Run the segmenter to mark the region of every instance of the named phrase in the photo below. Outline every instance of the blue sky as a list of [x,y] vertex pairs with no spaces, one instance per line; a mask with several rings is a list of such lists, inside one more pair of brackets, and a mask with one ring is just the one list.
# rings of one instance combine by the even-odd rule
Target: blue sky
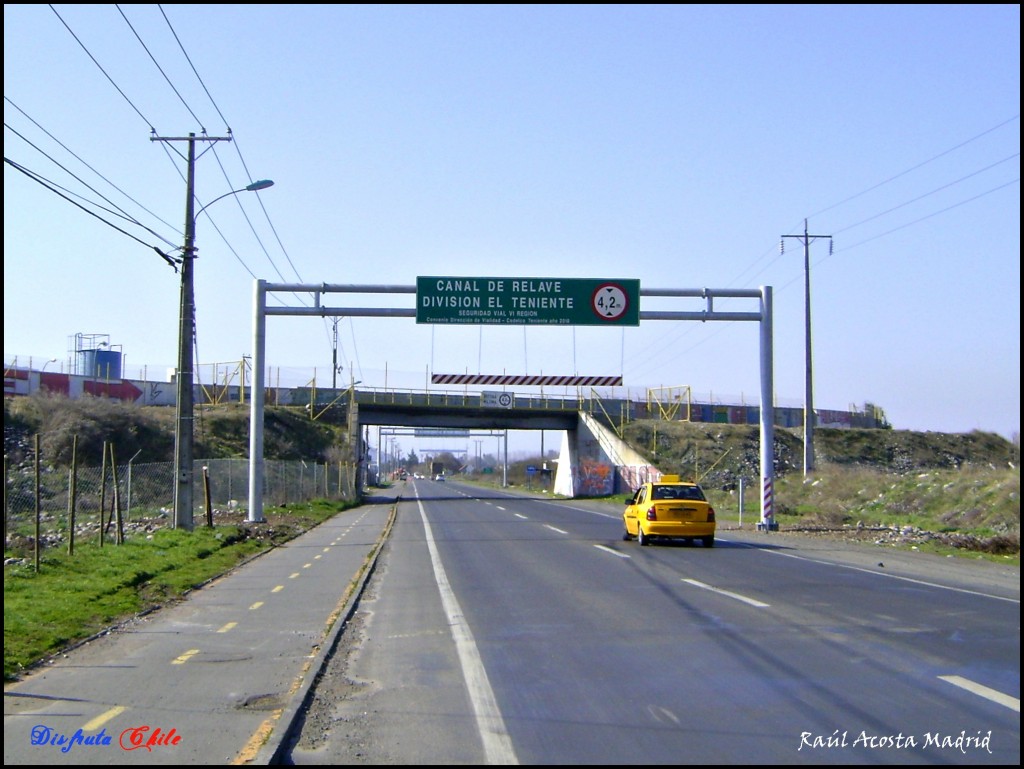
[[[775,393],[780,405],[802,405],[805,375],[803,255],[799,236],[808,220],[810,243],[814,406],[829,410],[877,403],[898,430],[1020,432],[1019,5],[425,5],[4,5],[4,361],[67,361],[76,334],[105,334],[124,355],[126,376],[163,379],[176,360],[179,277],[153,250],[171,252],[184,242],[185,144],[150,141],[195,133],[234,139],[206,147],[196,164],[197,208],[256,179],[273,179],[274,188],[220,199],[196,223],[197,360],[201,373],[252,353],[253,281],[413,286],[424,275],[638,279],[642,288],[773,288]],[[633,396],[658,387],[689,387],[695,398],[757,404],[759,393],[757,324],[649,321],[627,328],[425,325],[407,319],[351,317],[338,323],[340,381],[423,389],[432,373],[621,375]],[[328,318],[271,318],[266,336],[270,377],[284,384],[331,382],[333,326]],[[345,297],[332,304],[410,307],[411,296]],[[38,183],[39,178],[91,211],[95,217]],[[309,306],[308,294],[287,301]]]

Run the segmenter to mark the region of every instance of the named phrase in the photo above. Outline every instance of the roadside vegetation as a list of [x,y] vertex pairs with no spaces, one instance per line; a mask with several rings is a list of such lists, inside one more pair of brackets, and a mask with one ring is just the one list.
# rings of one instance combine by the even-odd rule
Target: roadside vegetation
[[[1020,443],[989,433],[952,434],[888,430],[819,429],[815,431],[815,468],[804,474],[802,431],[775,429],[775,520],[784,530],[840,536],[844,539],[976,557],[980,555],[1019,565],[1020,541]],[[722,524],[754,526],[760,517],[760,439],[758,426],[672,422],[645,419],[621,427],[622,437],[662,472],[673,473],[702,484]],[[536,477],[527,475],[525,468],[539,464],[539,458],[512,464],[508,477],[513,485],[543,490]],[[477,476],[479,482],[498,485],[501,478]],[[739,503],[741,486],[744,491],[742,512]]]
[[5,549],[4,592],[4,681],[15,679],[19,673],[46,658],[125,621],[180,599],[190,592],[253,557],[287,541],[340,512],[345,507],[336,502],[318,502],[314,504],[265,509],[266,523],[243,523],[242,516],[220,517],[214,527],[198,526],[192,531],[160,527],[126,538],[123,544],[101,544],[96,540],[77,543],[71,556],[65,547],[43,549],[37,563],[32,554]]
[[[816,469],[805,475],[802,466],[802,437],[799,431],[775,430],[776,520],[784,530],[843,537],[871,544],[988,558],[1020,566],[1019,442],[988,433],[950,434],[881,430],[819,430],[815,432]],[[265,510],[267,523],[247,524],[242,513],[219,510],[211,528],[197,524],[193,533],[167,528],[166,517],[134,526],[120,546],[94,538],[77,542],[71,557],[58,529],[36,537],[30,527],[9,532],[5,515],[4,671],[6,680],[72,645],[174,600],[256,555],[282,543],[343,510],[348,504],[323,501]],[[36,397],[4,400],[5,467],[10,478],[29,472],[36,434],[49,472],[65,472],[74,436],[78,436],[78,459],[100,465],[104,440],[117,442],[121,457],[139,452],[140,461],[168,461],[173,451],[174,410],[140,407],[91,398],[76,400]],[[620,427],[622,437],[660,470],[702,483],[723,525],[753,527],[759,519],[759,427],[642,420]],[[266,458],[318,460],[347,449],[342,419],[315,421],[299,410],[275,409],[267,415]],[[248,412],[236,405],[202,408],[197,415],[197,457],[244,457],[248,449]],[[496,464],[472,474],[453,456],[432,457],[443,462],[446,474],[486,485],[508,484],[537,493],[549,493],[554,475],[529,473],[527,468],[556,467],[553,453],[511,463],[506,477]],[[429,476],[433,467],[410,454],[405,469]],[[743,511],[739,509],[740,488],[745,488]]]

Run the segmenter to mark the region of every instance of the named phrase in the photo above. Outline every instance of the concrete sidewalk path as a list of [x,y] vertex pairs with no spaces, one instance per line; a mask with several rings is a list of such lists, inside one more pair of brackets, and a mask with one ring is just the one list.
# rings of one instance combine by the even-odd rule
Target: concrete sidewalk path
[[393,521],[395,502],[383,499],[341,513],[299,537],[248,562],[176,603],[91,640],[4,689],[4,764],[217,764],[272,763],[374,566]]

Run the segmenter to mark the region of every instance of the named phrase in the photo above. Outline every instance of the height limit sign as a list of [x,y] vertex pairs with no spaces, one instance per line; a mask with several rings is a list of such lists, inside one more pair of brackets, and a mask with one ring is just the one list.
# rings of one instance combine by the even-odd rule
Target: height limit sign
[[586,325],[639,325],[639,279],[590,279],[459,277],[417,277],[416,323],[450,324]]

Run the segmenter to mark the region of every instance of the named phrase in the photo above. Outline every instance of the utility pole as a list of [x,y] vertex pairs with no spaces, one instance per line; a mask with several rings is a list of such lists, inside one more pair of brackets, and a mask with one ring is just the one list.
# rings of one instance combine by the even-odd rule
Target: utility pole
[[151,137],[151,141],[188,141],[187,187],[184,248],[182,252],[178,363],[176,378],[177,392],[176,403],[174,524],[175,528],[193,529],[193,454],[194,402],[193,385],[194,377],[192,355],[195,324],[194,273],[195,241],[195,141],[230,141],[232,137],[197,137],[193,132],[186,137],[171,138]]
[[811,314],[810,292],[809,247],[811,239],[828,238],[830,243],[830,256],[832,252],[832,235],[809,235],[807,218],[805,220],[805,226],[803,235],[783,235],[780,245],[780,252],[784,253],[785,238],[795,238],[803,240],[804,252],[805,295],[805,388],[803,457],[805,478],[814,468],[813,430],[815,421],[813,407]]

